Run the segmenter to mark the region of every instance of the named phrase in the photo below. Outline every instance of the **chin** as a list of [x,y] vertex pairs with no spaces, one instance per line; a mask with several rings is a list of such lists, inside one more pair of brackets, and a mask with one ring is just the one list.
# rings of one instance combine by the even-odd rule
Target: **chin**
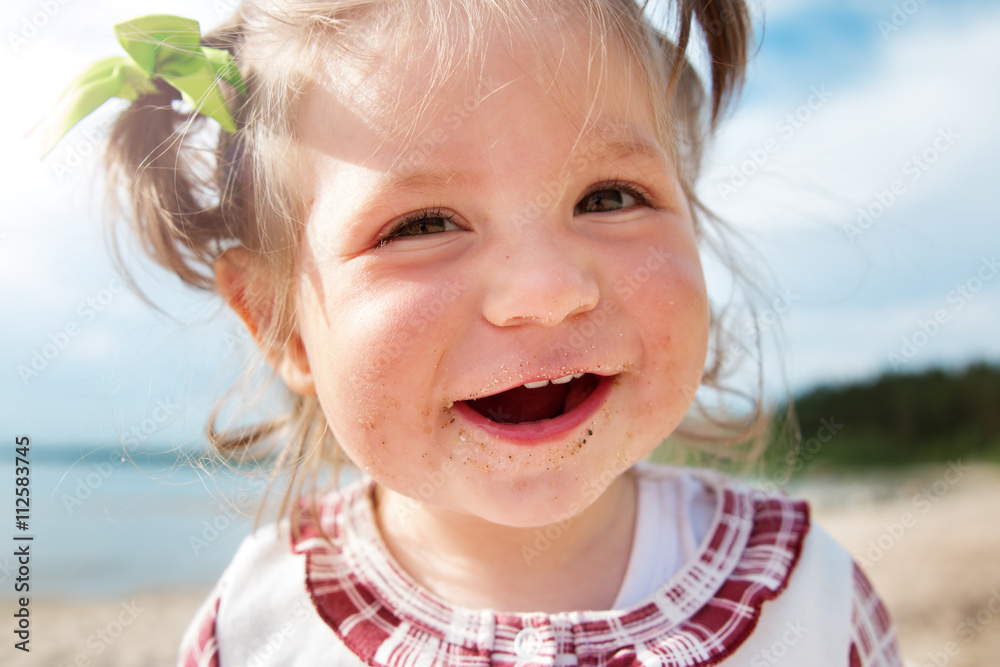
[[560,470],[544,471],[529,478],[498,480],[488,479],[467,494],[463,509],[486,521],[515,528],[534,528],[560,524],[571,520],[593,504],[627,468],[620,471],[610,471],[602,475],[583,476],[580,472],[568,466]]

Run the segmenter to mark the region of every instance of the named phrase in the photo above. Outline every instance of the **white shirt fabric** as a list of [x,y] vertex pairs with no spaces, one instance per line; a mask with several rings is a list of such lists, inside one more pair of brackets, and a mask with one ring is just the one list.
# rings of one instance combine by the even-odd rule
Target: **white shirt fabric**
[[680,570],[683,564],[691,560],[708,534],[716,514],[718,500],[711,489],[695,478],[684,476],[676,478],[672,484],[665,484],[653,477],[637,474],[637,501],[635,530],[626,572],[612,609],[625,609],[654,594],[658,588]]

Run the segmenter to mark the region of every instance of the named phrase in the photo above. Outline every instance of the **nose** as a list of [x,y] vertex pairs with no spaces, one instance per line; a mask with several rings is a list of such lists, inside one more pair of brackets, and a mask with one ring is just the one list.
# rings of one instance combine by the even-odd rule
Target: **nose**
[[493,254],[483,309],[484,315],[489,322],[497,326],[513,326],[532,323],[553,327],[576,315],[594,309],[600,300],[600,289],[594,271],[598,259],[585,250],[562,238],[539,238],[544,234],[532,234],[530,240],[522,238],[516,246],[508,246]]

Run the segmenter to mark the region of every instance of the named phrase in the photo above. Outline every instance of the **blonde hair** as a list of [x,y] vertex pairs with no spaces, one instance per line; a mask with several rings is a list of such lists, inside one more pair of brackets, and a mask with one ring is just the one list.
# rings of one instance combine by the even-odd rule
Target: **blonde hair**
[[[743,0],[675,0],[669,3],[600,0],[245,0],[234,18],[203,40],[206,45],[231,51],[249,86],[246,100],[232,92],[230,106],[240,128],[233,135],[221,131],[206,142],[205,118],[180,111],[172,89],[140,98],[120,116],[111,133],[107,159],[113,200],[123,199],[134,236],[147,255],[195,289],[215,290],[213,264],[224,250],[235,245],[253,251],[270,275],[274,293],[246,295],[271,313],[259,334],[266,349],[279,349],[293,338],[296,248],[303,221],[303,203],[287,165],[294,147],[296,109],[324,53],[363,61],[378,55],[380,35],[421,35],[438,66],[429,89],[442,80],[456,57],[472,57],[477,26],[526,27],[539,15],[583,18],[606,63],[608,45],[621,51],[645,83],[666,146],[671,146],[683,187],[697,214],[700,239],[721,254],[739,276],[726,245],[726,233],[705,234],[705,222],[714,219],[695,196],[693,185],[700,169],[703,147],[742,82],[752,36],[747,7]],[[330,433],[316,397],[289,393],[290,405],[285,417],[231,434],[217,431],[218,408],[207,429],[212,445],[224,452],[242,452],[280,431],[287,439],[277,467],[289,462],[293,477],[281,511],[311,483],[314,496],[319,471],[332,465],[334,470],[345,460]],[[721,429],[695,437],[704,441],[737,442],[760,432],[761,402],[757,396],[752,413],[735,418],[713,417]],[[721,318],[713,317],[713,357],[702,384],[722,389],[724,336]],[[686,56],[692,38],[700,34],[710,66],[710,86],[705,89]],[[670,38],[650,21],[659,9],[668,9],[677,34]],[[469,32],[464,42],[452,33],[464,23]]]

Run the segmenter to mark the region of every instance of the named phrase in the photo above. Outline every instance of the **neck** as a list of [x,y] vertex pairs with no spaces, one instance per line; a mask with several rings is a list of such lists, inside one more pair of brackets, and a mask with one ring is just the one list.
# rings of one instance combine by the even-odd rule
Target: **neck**
[[[392,556],[417,583],[455,606],[511,612],[554,612],[612,608],[626,570],[634,529],[636,505],[635,480],[628,472],[613,482],[601,497],[571,520],[542,527],[518,528],[495,524],[470,515],[425,504],[401,522],[393,509],[407,499],[380,485],[376,487],[376,515],[383,538]],[[552,540],[546,534],[559,536]]]

